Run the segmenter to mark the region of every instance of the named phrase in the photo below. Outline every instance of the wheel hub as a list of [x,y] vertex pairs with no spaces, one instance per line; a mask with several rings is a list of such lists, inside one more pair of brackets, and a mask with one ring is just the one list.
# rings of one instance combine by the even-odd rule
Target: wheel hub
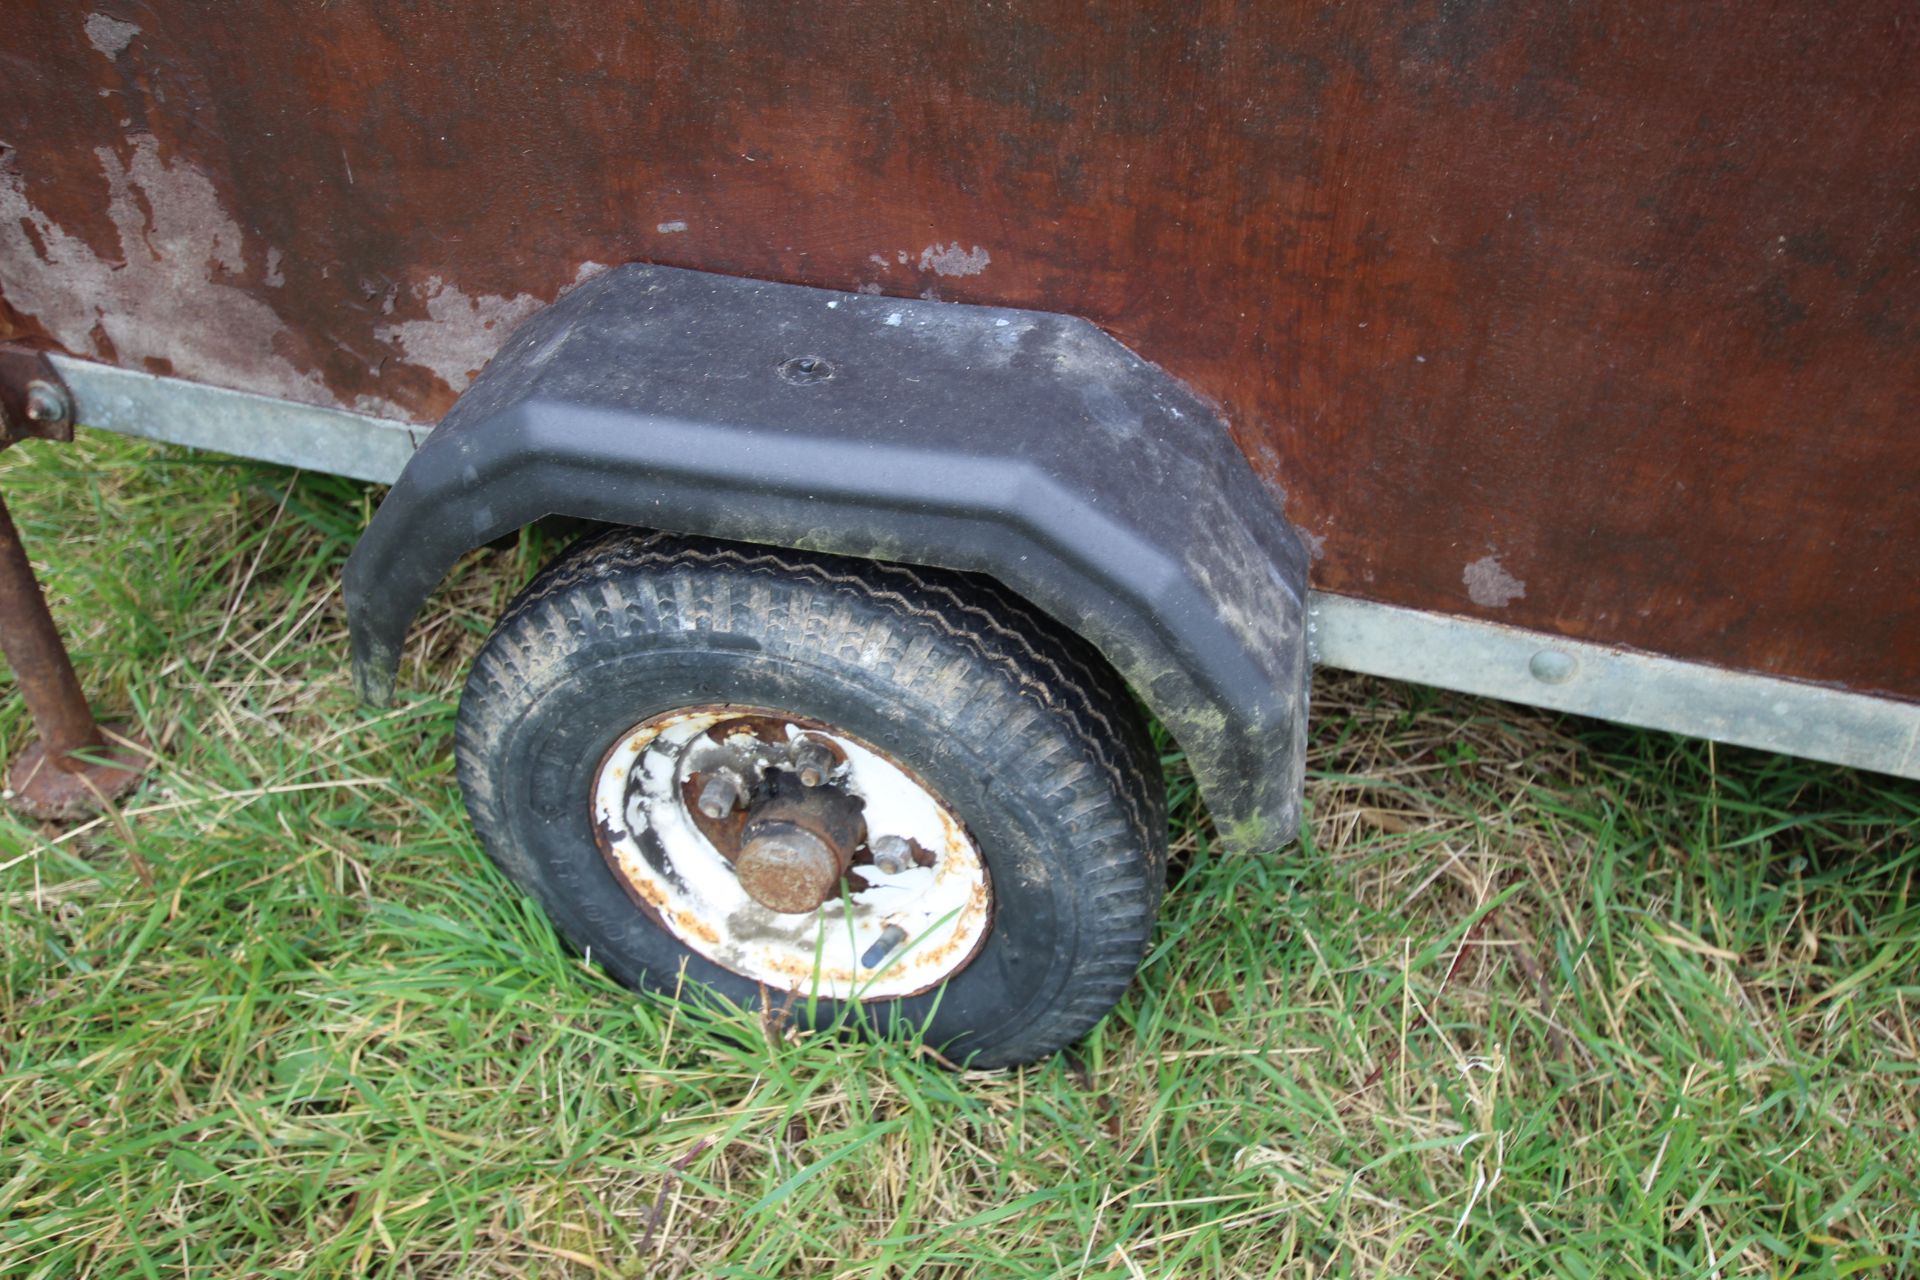
[[801,828],[787,826],[762,832],[748,842],[734,866],[742,886],[753,899],[777,913],[800,913],[815,910],[833,895],[843,873],[840,857],[815,835]]
[[[776,717],[741,716],[717,724],[685,752],[692,771],[680,791],[696,798],[694,812],[704,835],[734,866],[742,887],[761,905],[790,915],[814,911],[837,892],[865,838],[864,801],[849,790],[850,777],[843,754],[822,739]],[[734,821],[735,809],[744,809],[744,816]]]
[[771,986],[834,996],[893,997],[924,990],[964,967],[984,940],[991,912],[985,861],[957,817],[917,776],[876,748],[818,722],[752,708],[712,705],[658,715],[626,733],[602,761],[593,799],[595,830],[604,854],[636,903],[684,943],[713,961]]

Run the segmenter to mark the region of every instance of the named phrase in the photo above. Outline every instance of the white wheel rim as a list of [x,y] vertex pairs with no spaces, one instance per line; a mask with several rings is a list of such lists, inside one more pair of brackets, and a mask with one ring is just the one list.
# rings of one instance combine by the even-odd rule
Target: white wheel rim
[[[690,708],[653,717],[624,734],[599,765],[592,801],[595,834],[610,865],[638,906],[688,948],[718,965],[776,990],[841,999],[891,999],[922,992],[963,969],[990,931],[991,901],[985,862],[963,824],[925,783],[871,745],[831,727],[775,711],[730,705]],[[684,798],[700,750],[708,749],[710,729],[747,717],[786,722],[788,735],[827,740],[842,760],[834,775],[834,784],[863,801],[868,842],[890,834],[913,842],[933,856],[934,864],[887,872],[862,861],[818,909],[802,913],[777,913],[748,896],[726,855],[701,831]]]

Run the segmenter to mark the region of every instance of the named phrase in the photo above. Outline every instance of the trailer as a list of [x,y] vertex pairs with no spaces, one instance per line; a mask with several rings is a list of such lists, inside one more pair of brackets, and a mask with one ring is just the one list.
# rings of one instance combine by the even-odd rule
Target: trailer
[[[421,4],[28,0],[0,28],[0,443],[100,428],[392,485],[346,575],[356,678],[365,698],[389,699],[411,617],[458,555],[548,515],[600,526],[527,587],[476,661],[459,716],[459,775],[481,842],[572,941],[632,987],[690,979],[725,996],[804,992],[823,1023],[851,1001],[979,1066],[1027,1061],[1073,1041],[1118,999],[1144,947],[1165,878],[1164,797],[1141,706],[1178,740],[1228,848],[1254,854],[1294,838],[1315,662],[1920,779],[1920,47],[1905,6],[1804,4],[892,5]],[[9,524],[0,530],[6,650],[44,738],[14,789],[57,810],[134,783],[133,756],[105,757]]]

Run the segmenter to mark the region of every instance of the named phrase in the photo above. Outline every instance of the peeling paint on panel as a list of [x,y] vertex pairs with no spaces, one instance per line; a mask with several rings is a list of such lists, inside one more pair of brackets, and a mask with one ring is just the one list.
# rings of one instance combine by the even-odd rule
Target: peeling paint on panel
[[84,26],[89,41],[95,49],[110,60],[116,58],[125,51],[135,37],[141,34],[142,28],[133,23],[116,19],[102,14],[91,14],[85,19]]
[[[411,291],[425,307],[428,317],[377,328],[375,336],[398,347],[408,362],[430,370],[455,391],[463,390],[491,357],[514,326],[548,304],[531,293],[508,297],[497,295],[471,297],[436,274]],[[580,266],[573,282],[557,296],[606,271],[606,265],[588,261]]]
[[[1900,0],[1827,7],[1816,22],[1783,19],[1811,6],[1643,5],[1630,25],[1598,19],[1586,6],[1530,6],[1463,55],[1445,48],[1448,4],[1184,6],[1153,0],[1120,25],[1081,6],[1043,5],[1014,25],[998,5],[943,6],[931,28],[876,0],[822,6],[743,53],[733,6],[558,0],[527,6],[261,0],[223,4],[0,4],[0,168],[7,218],[0,218],[0,333],[191,380],[345,406],[387,396],[417,422],[445,413],[456,391],[375,331],[433,317],[414,289],[438,275],[467,330],[480,328],[473,299],[550,298],[583,261],[657,260],[723,274],[1062,312],[1088,317],[1221,407],[1262,472],[1291,490],[1290,519],[1331,536],[1313,572],[1321,588],[1780,675],[1920,698],[1919,548],[1903,478],[1920,468],[1913,371],[1920,332],[1920,154],[1913,131],[1920,95]],[[190,250],[158,263],[127,209],[154,195],[119,172],[141,166],[201,174],[246,237],[241,274]],[[1503,566],[1472,604],[1462,568],[1488,554]],[[457,381],[488,353],[479,339],[438,359]],[[1795,537],[1783,539],[1753,512],[1792,511]],[[175,213],[160,211],[152,240],[163,255]],[[446,41],[445,10],[472,16]],[[542,67],[536,85],[499,67]]]
[[1470,598],[1475,604],[1492,608],[1503,608],[1515,599],[1524,598],[1526,594],[1525,584],[1502,565],[1497,554],[1490,554],[1465,566],[1462,577]]
[[931,270],[942,276],[972,276],[982,273],[992,260],[986,248],[976,245],[969,251],[958,242],[943,246],[937,242],[922,250],[918,261],[922,270]]
[[0,170],[0,260],[7,261],[6,297],[13,309],[36,319],[55,341],[69,349],[139,368],[141,364],[192,368],[204,380],[311,403],[332,404],[337,401],[316,372],[302,370],[280,352],[287,328],[271,308],[239,285],[247,271],[244,233],[223,208],[211,181],[189,165],[163,162],[152,136],[135,135],[125,161],[107,146],[95,149],[109,192],[107,215],[119,238],[119,259],[103,257],[40,211],[27,196],[24,176]]

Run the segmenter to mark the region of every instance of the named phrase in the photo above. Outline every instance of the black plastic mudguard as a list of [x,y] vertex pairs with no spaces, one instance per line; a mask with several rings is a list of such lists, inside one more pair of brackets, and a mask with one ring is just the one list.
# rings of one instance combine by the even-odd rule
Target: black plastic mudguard
[[1287,842],[1299,827],[1307,702],[1306,557],[1302,543],[1209,404],[1084,320],[1057,314],[850,294],[658,267],[628,266],[597,277],[522,324],[413,456],[350,557],[345,580],[357,687],[369,702],[389,700],[408,625],[461,554],[548,515],[986,573],[1096,645],[1180,742],[1227,847],[1248,850]]

